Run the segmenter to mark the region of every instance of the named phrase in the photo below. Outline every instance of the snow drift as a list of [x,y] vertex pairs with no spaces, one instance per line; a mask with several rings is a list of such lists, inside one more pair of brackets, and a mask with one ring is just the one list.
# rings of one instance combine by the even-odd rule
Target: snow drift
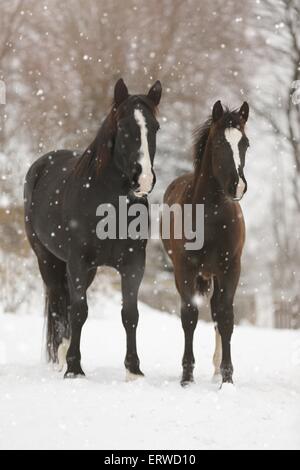
[[298,332],[269,330],[246,327],[236,328],[233,339],[233,352],[236,387],[219,390],[219,386],[211,382],[213,370],[211,363],[214,347],[214,326],[200,322],[195,339],[197,366],[195,373],[196,384],[185,391],[179,385],[183,347],[183,335],[178,318],[157,312],[144,305],[140,306],[141,317],[138,332],[138,343],[142,369],[147,377],[136,382],[126,383],[123,362],[125,351],[125,335],[121,322],[119,297],[101,303],[100,315],[89,319],[84,329],[82,345],[83,366],[87,374],[86,380],[64,381],[61,375],[41,360],[43,319],[36,315],[0,315],[0,449],[235,449],[300,449],[300,372],[300,337]]

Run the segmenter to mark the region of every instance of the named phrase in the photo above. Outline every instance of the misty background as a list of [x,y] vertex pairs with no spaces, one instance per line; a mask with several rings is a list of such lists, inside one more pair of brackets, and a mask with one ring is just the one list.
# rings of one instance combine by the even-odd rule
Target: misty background
[[[247,228],[247,241],[243,258],[243,272],[236,300],[236,321],[280,328],[300,328],[300,249],[300,103],[296,80],[300,80],[300,5],[298,0],[166,0],[70,0],[63,2],[56,0],[0,0],[0,79],[6,87],[6,103],[0,106],[0,313],[32,313],[32,298],[43,299],[43,289],[34,255],[29,248],[24,231],[22,202],[24,177],[31,163],[40,156],[51,150],[61,148],[85,149],[92,140],[111,104],[114,84],[122,76],[131,93],[143,93],[159,78],[164,90],[159,114],[160,128],[155,165],[158,182],[152,197],[152,202],[161,202],[164,191],[172,180],[192,168],[192,131],[208,117],[216,100],[221,99],[223,104],[236,109],[245,99],[249,102],[251,111],[247,132],[250,142],[245,171],[249,187],[248,192],[242,202]],[[151,241],[148,248],[147,272],[141,289],[140,300],[167,312],[179,314],[179,298],[175,290],[173,274],[159,241]],[[119,275],[99,268],[99,275],[90,293],[102,291],[104,296],[119,288]],[[199,317],[210,319],[205,298]]]

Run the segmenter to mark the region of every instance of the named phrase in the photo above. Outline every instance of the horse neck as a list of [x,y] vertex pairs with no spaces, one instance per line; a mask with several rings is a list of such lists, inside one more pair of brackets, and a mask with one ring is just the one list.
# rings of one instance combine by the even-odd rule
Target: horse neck
[[193,202],[198,204],[200,203],[217,202],[221,195],[221,189],[219,184],[213,174],[212,163],[212,148],[210,140],[208,140],[202,161],[198,165],[195,171],[193,189]]
[[80,172],[91,180],[96,181],[107,172],[112,173],[114,168],[112,147],[115,136],[113,127],[112,126],[112,112],[106,118],[103,123],[95,138],[83,154],[77,166],[80,174]]
[[104,167],[99,169],[96,161],[93,161],[86,176],[88,179],[91,186],[96,191],[102,188],[106,188],[111,194],[116,194],[123,193],[126,189],[128,185],[128,192],[129,190],[129,183],[127,185],[121,171],[120,171],[115,163],[113,152],[110,157],[106,163]]

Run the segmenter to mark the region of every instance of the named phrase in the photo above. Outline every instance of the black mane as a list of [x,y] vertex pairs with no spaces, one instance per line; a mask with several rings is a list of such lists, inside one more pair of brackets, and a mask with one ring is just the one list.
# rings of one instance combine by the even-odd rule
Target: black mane
[[[95,176],[99,176],[108,163],[112,155],[117,129],[117,123],[120,115],[126,112],[126,102],[117,109],[115,104],[113,103],[110,113],[103,122],[98,132],[96,137],[79,158],[75,168],[75,172],[80,175],[84,175],[92,169]],[[156,116],[157,112],[157,109],[153,103],[145,95],[135,95],[128,98],[127,102],[137,104],[139,103],[145,106]]]
[[75,172],[80,175],[86,174],[91,169],[92,165],[96,167],[97,175],[106,166],[111,155],[111,151],[116,131],[116,111],[114,105],[109,114],[102,124],[94,140],[83,153],[78,160],[75,168]]
[[[213,123],[212,115],[204,123],[193,132],[194,142],[193,148],[194,160],[195,166],[197,167],[201,165],[205,151],[211,127]],[[240,123],[240,116],[238,110],[230,110],[227,106],[224,110],[224,114],[221,120],[220,124],[224,129],[232,127],[237,127]]]

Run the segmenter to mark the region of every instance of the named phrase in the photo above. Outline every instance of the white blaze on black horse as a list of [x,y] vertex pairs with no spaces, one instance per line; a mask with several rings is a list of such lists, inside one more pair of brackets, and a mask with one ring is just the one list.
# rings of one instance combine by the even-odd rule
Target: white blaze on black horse
[[154,178],[150,155],[149,151],[148,138],[148,131],[145,117],[140,109],[136,109],[134,113],[135,118],[139,127],[140,127],[141,139],[140,158],[139,163],[141,167],[141,173],[139,177],[138,183],[139,185],[138,192],[134,192],[138,197],[142,197],[150,192],[153,186],[153,182]]
[[98,207],[103,204],[113,205],[118,213],[119,196],[125,196],[128,201],[128,207],[137,202],[148,207],[147,197],[154,187],[155,177],[153,166],[156,149],[156,134],[159,128],[156,113],[161,97],[162,90],[160,82],[156,82],[147,95],[130,95],[124,82],[120,79],[115,86],[113,108],[104,121],[95,139],[84,153],[79,158],[71,151],[64,150],[51,152],[35,162],[27,174],[25,186],[25,210],[26,232],[30,243],[37,257],[41,274],[46,287],[46,311],[48,322],[47,347],[49,359],[62,365],[64,356],[67,352],[67,366],[66,378],[84,375],[81,365],[80,340],[82,328],[88,316],[87,291],[94,279],[98,266],[109,266],[119,271],[122,279],[122,294],[123,298],[122,319],[127,335],[127,352],[125,362],[126,369],[133,376],[142,375],[136,345],[136,331],[139,317],[137,304],[139,287],[143,278],[145,263],[146,240],[135,240],[122,238],[101,240],[97,237],[96,228],[99,221],[96,215]]
[[195,360],[193,350],[193,338],[199,315],[196,299],[199,293],[204,295],[212,290],[211,305],[212,318],[216,326],[216,350],[214,356],[215,374],[221,373],[223,382],[232,382],[233,370],[231,355],[231,339],[234,323],[233,303],[240,276],[241,264],[241,257],[245,239],[245,227],[242,211],[238,202],[247,190],[247,183],[244,174],[246,152],[249,144],[244,128],[249,116],[249,107],[246,101],[238,111],[224,110],[220,100],[214,106],[212,116],[196,133],[194,149],[195,171],[174,181],[167,190],[164,201],[167,205],[204,204],[205,209],[204,228],[205,238],[203,248],[199,250],[187,250],[185,238],[178,240],[174,234],[174,220],[170,240],[163,240],[167,252],[170,256],[175,270],[176,285],[182,300],[181,316],[185,337],[182,384],[186,385],[194,380],[193,375]]

